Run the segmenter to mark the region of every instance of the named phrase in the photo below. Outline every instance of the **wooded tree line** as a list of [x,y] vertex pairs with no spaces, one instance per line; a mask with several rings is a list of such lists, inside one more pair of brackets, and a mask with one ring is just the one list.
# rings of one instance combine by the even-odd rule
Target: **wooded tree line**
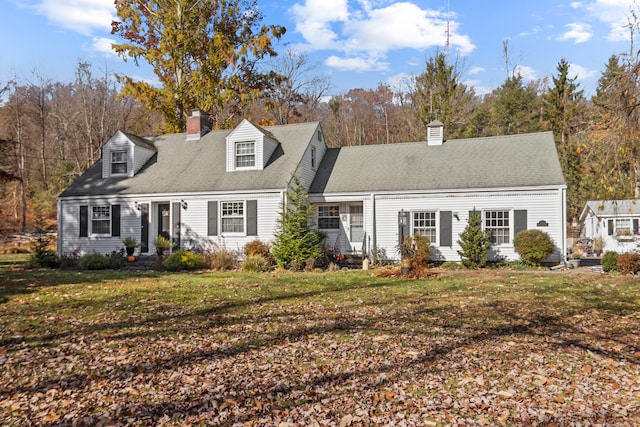
[[[97,73],[91,63],[78,62],[72,82],[55,82],[39,71],[0,84],[0,198],[1,232],[28,231],[36,215],[55,219],[55,197],[100,157],[103,144],[118,130],[144,135],[184,130],[185,118],[196,107],[211,114],[216,128],[232,128],[245,117],[261,125],[282,124],[320,120],[328,144],[333,147],[418,141],[426,138],[426,124],[436,119],[444,123],[446,140],[553,130],[568,189],[568,220],[576,218],[587,199],[640,197],[640,143],[638,139],[640,95],[638,54],[631,45],[628,53],[612,55],[602,72],[596,92],[587,99],[565,59],[559,60],[555,75],[528,83],[510,66],[505,43],[505,82],[489,94],[480,95],[462,80],[464,64],[438,51],[426,61],[424,70],[400,88],[381,84],[375,89],[356,88],[330,98],[331,78],[320,75],[304,53],[290,51],[276,57],[273,43],[285,33],[284,27],[262,25],[256,1],[230,0],[226,2],[171,0],[172,8],[157,0],[119,0],[116,4],[119,21],[112,24],[113,30],[124,42],[113,46],[124,59],[150,62],[161,84],[160,88],[103,70]],[[510,165],[487,165],[487,173]],[[633,35],[636,25],[629,25]]]

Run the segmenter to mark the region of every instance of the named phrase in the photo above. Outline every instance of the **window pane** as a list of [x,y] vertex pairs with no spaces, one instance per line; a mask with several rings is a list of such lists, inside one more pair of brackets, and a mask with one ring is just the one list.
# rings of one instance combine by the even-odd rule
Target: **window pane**
[[237,142],[235,146],[236,150],[236,167],[255,167],[255,142]]
[[127,150],[123,151],[115,151],[111,152],[111,174],[127,174]]
[[431,243],[435,243],[436,239],[436,212],[413,212],[413,233],[416,234],[422,235],[427,237]]
[[510,243],[510,234],[509,211],[484,211],[484,217],[485,231],[489,234],[490,240],[493,244],[506,244]]
[[222,202],[222,215],[221,224],[223,233],[244,233],[244,202]]
[[338,229],[340,226],[339,210],[339,206],[335,205],[326,205],[324,206],[318,206],[318,227],[321,229]]
[[93,206],[92,209],[92,233],[97,234],[110,234],[110,206]]

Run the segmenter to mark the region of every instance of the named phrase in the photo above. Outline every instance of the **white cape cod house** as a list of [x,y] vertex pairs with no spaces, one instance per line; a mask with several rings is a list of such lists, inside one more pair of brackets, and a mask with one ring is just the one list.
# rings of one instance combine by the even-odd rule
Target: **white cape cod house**
[[396,249],[400,237],[415,233],[427,235],[432,243],[434,260],[459,260],[457,241],[473,209],[482,214],[484,228],[493,236],[492,256],[517,259],[513,244],[515,233],[527,229],[539,229],[548,233],[557,245],[548,262],[560,262],[565,251],[566,188],[551,132],[518,135],[445,141],[442,123],[434,122],[429,127],[427,141],[410,143],[327,149],[319,123],[294,124],[261,128],[245,120],[232,130],[209,131],[207,117],[195,110],[187,124],[187,132],[144,138],[122,132],[116,133],[104,147],[102,157],[58,197],[58,253],[106,253],[123,246],[122,239],[131,236],[142,243],[139,253],[154,253],[153,240],[160,234],[167,235],[182,248],[191,249],[216,245],[239,251],[251,240],[272,241],[282,206],[295,174],[307,190],[314,209],[314,226],[327,233],[326,243],[337,254],[384,252],[388,258],[399,258]]
[[623,253],[636,252],[640,247],[640,200],[593,200],[586,202],[580,216],[580,221],[583,225],[581,237],[591,239],[601,239],[603,252],[612,251]]

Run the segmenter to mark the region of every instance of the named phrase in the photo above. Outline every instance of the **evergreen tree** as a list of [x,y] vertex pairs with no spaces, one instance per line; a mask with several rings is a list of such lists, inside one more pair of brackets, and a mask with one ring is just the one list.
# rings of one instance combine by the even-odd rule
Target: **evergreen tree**
[[482,221],[481,214],[474,209],[469,218],[468,223],[464,230],[460,235],[460,240],[456,241],[462,250],[456,252],[462,257],[462,264],[468,268],[480,268],[485,266],[488,260],[488,252],[491,245],[490,237],[487,232],[482,230]]
[[492,111],[492,121],[494,128],[493,135],[508,135],[522,133],[541,131],[539,101],[535,82],[525,86],[521,75],[516,73],[507,79],[499,89],[493,94]]
[[308,194],[297,177],[293,175],[293,186],[287,193],[287,202],[282,204],[280,217],[278,220],[272,252],[278,266],[287,269],[301,269],[309,259],[319,259],[322,255],[321,243],[322,239],[321,233],[312,229],[309,224],[313,208],[308,204]]
[[570,138],[580,124],[579,120],[585,110],[583,91],[578,89],[577,77],[569,78],[569,63],[563,58],[557,65],[558,74],[552,78],[554,84],[542,97],[544,108],[544,118],[550,125],[554,135],[562,169],[568,186],[568,208],[569,218],[577,218],[585,202],[580,196],[580,160],[578,147]]
[[439,52],[427,62],[425,72],[417,76],[415,82],[416,87],[415,100],[415,106],[418,118],[426,128],[427,124],[436,119],[444,124],[447,135],[451,139],[461,137],[468,122],[473,107],[474,91],[462,83],[460,67],[457,62],[450,64],[445,53]]

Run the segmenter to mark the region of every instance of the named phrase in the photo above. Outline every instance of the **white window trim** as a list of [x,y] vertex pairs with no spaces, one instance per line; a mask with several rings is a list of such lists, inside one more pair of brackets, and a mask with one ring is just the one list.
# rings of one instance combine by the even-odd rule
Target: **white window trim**
[[[129,154],[128,149],[123,149],[125,150],[111,150],[110,153],[110,175],[115,176],[124,176],[128,174],[129,164],[128,158]],[[124,153],[125,158],[124,162],[116,162],[113,161],[113,156],[117,153]],[[125,167],[125,172],[113,172],[114,167],[113,169],[114,164],[122,164],[124,163]]]
[[[109,237],[111,236],[112,224],[112,208],[110,204],[105,205],[93,205],[89,206],[89,214],[90,216],[88,220],[90,229],[89,234],[90,236]],[[109,224],[107,233],[100,233],[94,232],[94,218],[93,216],[95,208],[106,208],[108,215],[108,222]],[[107,222],[107,220],[105,219],[97,220],[98,221],[102,221]]]
[[[488,212],[507,212],[509,215],[508,236],[509,240],[508,243],[491,243],[492,246],[507,247],[513,246],[513,242],[514,238],[513,233],[514,211],[511,209],[496,208],[494,209],[486,209],[482,210],[481,215],[482,223],[482,230],[487,231],[485,219],[485,214]],[[499,227],[502,228],[507,228],[505,227]]]
[[411,211],[410,220],[410,232],[412,236],[415,234],[415,214],[420,213],[433,213],[435,217],[434,234],[435,232],[435,241],[430,241],[430,245],[438,246],[439,244],[440,233],[439,232],[439,211],[435,210],[421,210],[417,210]]
[[[340,216],[340,205],[338,204],[323,204],[317,206],[316,215],[317,222],[319,230],[339,230],[340,228],[341,217]],[[320,208],[322,208],[323,207],[336,207],[337,211],[336,215],[334,216],[324,216],[321,218],[336,218],[338,222],[338,226],[337,227],[329,228],[322,228],[320,225],[320,218],[321,220],[320,212]]]
[[[230,200],[226,201],[221,201],[219,204],[219,228],[221,236],[246,236],[247,228],[247,214],[246,201],[236,200]],[[230,203],[240,203],[242,206],[242,216],[243,232],[232,232],[224,231],[224,218],[240,218],[237,216],[225,217],[223,214],[225,205]]]
[[[233,143],[234,157],[233,155],[234,167],[237,170],[245,170],[256,169],[257,165],[257,140],[241,140],[239,141],[234,141]],[[238,166],[238,146],[241,144],[253,144],[253,166]],[[244,156],[251,156],[246,154],[241,155]]]

